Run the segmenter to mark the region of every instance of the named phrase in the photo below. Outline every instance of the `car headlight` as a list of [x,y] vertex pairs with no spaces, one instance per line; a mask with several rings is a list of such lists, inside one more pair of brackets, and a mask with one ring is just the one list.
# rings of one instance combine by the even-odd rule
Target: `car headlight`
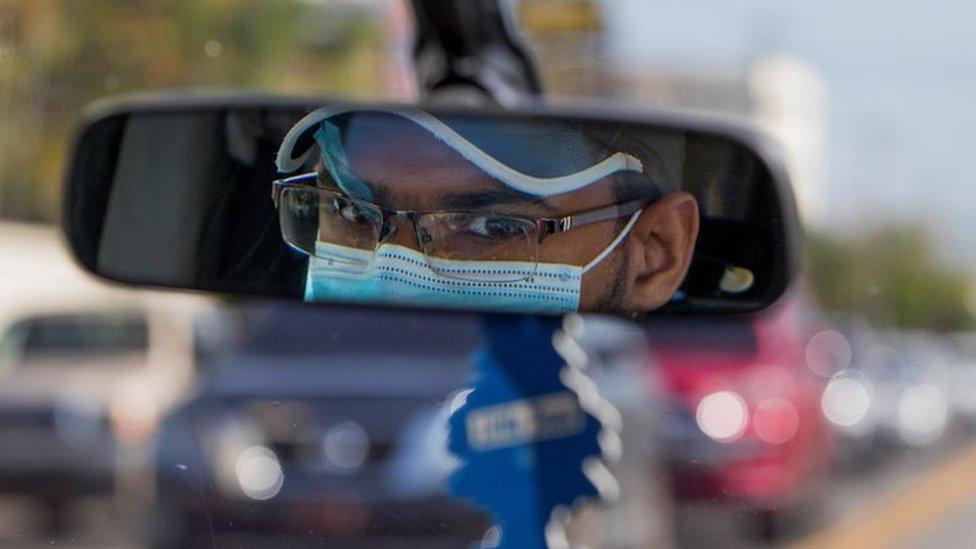
[[753,416],[753,427],[758,438],[769,444],[783,444],[794,438],[799,430],[800,421],[799,412],[791,401],[782,397],[772,397],[761,400],[756,407]]
[[938,439],[945,429],[948,417],[948,404],[944,395],[938,388],[927,384],[921,384],[910,387],[904,391],[899,399],[897,411],[897,421],[899,437],[905,442],[915,446],[923,446],[931,443]]
[[273,477],[273,468],[267,460],[272,458],[277,464],[278,458],[265,443],[265,438],[260,428],[247,420],[238,418],[230,418],[218,423],[208,437],[209,455],[213,461],[212,466],[219,490],[228,496],[235,497],[245,496],[254,499],[268,499],[278,492],[271,489],[274,485],[270,480],[262,481],[264,477]]
[[352,474],[358,472],[365,464],[369,455],[370,447],[370,440],[366,432],[358,423],[351,421],[343,421],[329,428],[323,437],[322,448],[323,466],[330,472],[338,474]]
[[248,497],[255,500],[267,500],[273,498],[281,489],[284,479],[284,473],[277,456],[272,450],[264,446],[252,446],[241,451],[237,458],[234,470],[238,484],[242,492]]
[[866,422],[872,402],[872,396],[870,388],[867,382],[850,373],[841,373],[834,376],[827,385],[821,397],[821,408],[826,418],[833,424],[846,430],[859,431],[867,428]]
[[731,442],[739,438],[743,433],[748,422],[748,408],[742,397],[733,391],[717,391],[707,395],[699,401],[696,411],[696,422],[701,431],[709,437],[719,442]]

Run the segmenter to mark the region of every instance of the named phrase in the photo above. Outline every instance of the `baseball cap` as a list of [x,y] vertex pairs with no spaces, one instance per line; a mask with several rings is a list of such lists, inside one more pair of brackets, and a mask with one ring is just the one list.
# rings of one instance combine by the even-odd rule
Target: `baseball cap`
[[530,120],[479,117],[470,115],[451,115],[438,117],[418,109],[339,109],[327,107],[317,110],[304,117],[287,133],[281,144],[276,159],[277,169],[283,173],[291,173],[321,160],[341,187],[360,187],[345,163],[344,132],[358,124],[368,124],[380,130],[395,117],[413,123],[450,148],[484,172],[505,185],[532,196],[552,196],[580,189],[613,174],[645,175],[645,167],[639,159],[626,152],[611,150],[589,136],[582,124],[542,118]]

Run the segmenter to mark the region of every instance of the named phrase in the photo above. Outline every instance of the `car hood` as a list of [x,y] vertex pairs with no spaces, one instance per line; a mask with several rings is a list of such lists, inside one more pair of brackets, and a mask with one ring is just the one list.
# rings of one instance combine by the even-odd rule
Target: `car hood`
[[96,360],[65,358],[23,361],[13,366],[0,379],[0,402],[9,405],[45,405],[54,404],[66,398],[82,398],[94,405],[105,407],[118,392],[148,371],[144,355],[133,356],[107,357]]

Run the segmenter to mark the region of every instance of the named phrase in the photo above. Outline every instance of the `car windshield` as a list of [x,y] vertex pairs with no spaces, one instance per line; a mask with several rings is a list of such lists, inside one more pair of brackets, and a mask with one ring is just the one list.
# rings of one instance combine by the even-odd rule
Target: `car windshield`
[[145,316],[137,313],[94,313],[50,315],[23,319],[11,325],[7,341],[12,345],[19,346],[19,354],[23,360],[38,360],[56,358],[77,358],[138,353],[145,354],[148,346],[148,326]]
[[[684,0],[4,0],[0,2],[0,508],[0,547],[460,547],[971,547],[976,521],[976,198],[970,162],[976,143],[976,4],[962,0],[919,2],[872,0]],[[556,180],[582,182],[599,140],[608,140],[622,181],[640,162],[655,170],[658,156],[617,155],[624,137],[575,127],[487,139],[461,118],[326,112],[308,133],[288,129],[335,98],[369,105],[415,103],[433,94],[438,108],[484,102],[470,90],[507,90],[523,66],[504,56],[510,43],[483,29],[497,6],[530,54],[548,103],[658,111],[661,119],[755,131],[766,163],[788,174],[798,210],[803,237],[794,250],[799,270],[778,303],[751,316],[652,314],[647,318],[481,316],[434,309],[460,304],[445,296],[427,309],[363,308],[150,289],[133,302],[133,290],[83,274],[64,247],[65,227],[85,227],[91,249],[109,249],[132,271],[163,265],[204,280],[228,280],[299,264],[301,277],[286,279],[287,295],[372,301],[403,276],[437,277],[440,289],[463,285],[478,296],[486,272],[452,270],[454,260],[514,263],[518,277],[495,272],[488,282],[505,285],[485,302],[522,303],[520,288],[545,276],[559,278],[542,296],[561,295],[577,310],[572,284],[547,267],[545,240],[562,239],[573,252],[599,231],[620,235],[613,256],[593,267],[635,275],[593,288],[611,305],[675,260],[665,227],[679,221],[628,214],[575,227],[566,217],[511,209],[484,216],[472,196],[434,217],[419,192],[403,208],[426,216],[375,212],[385,178],[409,173],[437,186],[438,205],[458,202],[466,175],[507,174],[511,189],[491,178],[490,204],[539,206],[526,181],[546,180],[559,162],[538,151],[557,142],[581,168]],[[666,135],[654,148],[686,154],[674,185],[695,182],[699,209],[723,222],[701,225],[688,278],[656,303],[721,300],[734,290],[747,298],[757,275],[723,261],[786,256],[763,245],[784,220],[763,217],[763,225],[730,223],[757,213],[770,197],[712,181],[722,169],[749,181],[757,164],[715,154],[711,136],[677,145]],[[154,111],[138,138],[176,146],[207,180],[268,182],[211,196],[178,172],[167,147],[141,148],[145,173],[111,160],[132,132],[82,156],[112,176],[67,208],[62,189],[76,131],[94,101],[161,92],[192,101],[246,95],[248,105],[287,96],[293,113],[203,117],[205,130],[170,136],[169,111]],[[309,285],[308,267],[349,275],[378,256],[387,270],[383,284]],[[210,224],[158,215],[166,200],[196,205]],[[149,181],[154,193],[112,194],[116,174]],[[287,134],[294,148],[260,174],[244,169],[252,158],[276,158]],[[492,253],[462,246],[472,234],[508,239]],[[212,264],[174,245],[195,238],[219,255]],[[103,223],[88,205],[122,198],[127,205]],[[401,238],[413,255],[377,255],[384,238]],[[138,225],[159,229],[136,246],[123,239]],[[199,145],[217,135],[221,161]],[[501,93],[500,104],[534,105]],[[112,368],[136,359],[147,368]]]

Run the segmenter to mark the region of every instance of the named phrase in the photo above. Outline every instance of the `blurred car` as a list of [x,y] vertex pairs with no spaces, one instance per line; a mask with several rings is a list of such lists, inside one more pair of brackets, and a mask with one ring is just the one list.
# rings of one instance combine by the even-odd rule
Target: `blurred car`
[[[480,317],[416,312],[312,308],[280,303],[254,303],[227,310],[227,320],[240,326],[225,352],[200,366],[204,380],[198,394],[164,421],[156,460],[157,500],[150,527],[154,547],[183,547],[209,543],[210,536],[260,544],[272,543],[357,546],[461,547],[491,535],[489,517],[444,493],[445,482],[458,463],[447,451],[447,419],[473,376],[472,354],[481,341]],[[588,370],[619,406],[620,424],[636,442],[610,469],[619,476],[623,504],[575,518],[570,538],[585,539],[594,547],[629,547],[668,543],[667,496],[649,460],[654,453],[636,444],[640,438],[652,445],[647,393],[630,375],[643,375],[646,356],[625,343],[641,341],[594,321],[578,331],[579,342],[594,352]]]
[[[53,230],[0,223],[0,246],[19,251],[0,273],[0,388],[0,493],[26,493],[47,504],[52,528],[58,528],[67,504],[78,496],[109,493],[126,486],[144,465],[145,450],[153,438],[158,418],[179,400],[192,381],[193,343],[192,317],[203,305],[193,298],[161,299],[158,295],[129,292],[94,283],[79,271],[58,247]],[[26,271],[32,276],[19,278]]]
[[823,414],[835,429],[835,458],[837,465],[846,468],[858,468],[871,464],[894,449],[922,448],[937,444],[947,432],[953,416],[950,399],[953,390],[947,349],[932,336],[916,333],[894,332],[876,334],[863,327],[856,333],[851,335],[852,355],[850,366],[835,374],[825,388],[822,400]]
[[446,499],[440,487],[455,464],[446,451],[446,412],[455,392],[469,380],[469,354],[477,343],[477,325],[452,317],[437,323],[436,317],[400,312],[313,309],[285,304],[255,304],[226,310],[226,321],[238,325],[227,348],[201,364],[203,382],[198,393],[164,422],[156,462],[157,499],[150,527],[154,547],[184,547],[207,542],[206,535],[265,534],[271,539],[286,538],[291,543],[320,539],[410,540],[418,544],[439,542],[449,546],[482,538],[489,526],[485,517],[465,505]]
[[820,326],[803,301],[794,294],[770,310],[755,316],[660,320],[647,327],[653,351],[653,365],[661,370],[671,407],[664,438],[674,496],[680,501],[717,500],[741,509],[753,517],[761,535],[772,536],[786,524],[814,518],[821,501],[821,489],[828,462],[828,433],[818,404],[825,379],[807,367],[806,352],[808,340]]

